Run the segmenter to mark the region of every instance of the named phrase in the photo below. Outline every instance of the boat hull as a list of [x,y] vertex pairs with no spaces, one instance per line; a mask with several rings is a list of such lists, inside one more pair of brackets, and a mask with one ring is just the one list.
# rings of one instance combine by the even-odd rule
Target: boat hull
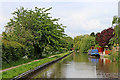
[[88,55],[91,57],[100,57],[100,55]]

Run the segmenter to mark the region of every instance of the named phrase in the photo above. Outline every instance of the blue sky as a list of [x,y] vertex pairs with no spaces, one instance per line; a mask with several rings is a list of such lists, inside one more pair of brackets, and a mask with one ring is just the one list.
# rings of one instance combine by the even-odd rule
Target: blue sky
[[92,0],[87,0],[83,1],[83,0],[74,2],[76,1],[73,0],[64,2],[65,1],[53,1],[49,2],[43,1],[32,1],[28,2],[27,0],[21,1],[22,0],[17,1],[11,0],[9,2],[5,0],[4,2],[2,1],[0,1],[0,34],[4,31],[4,27],[9,20],[14,15],[10,14],[16,10],[16,8],[20,8],[20,6],[22,6],[29,9],[34,9],[34,7],[43,7],[47,8],[52,7],[52,10],[50,12],[52,17],[56,18],[60,18],[59,24],[60,23],[68,27],[65,29],[65,33],[72,37],[74,37],[78,35],[89,34],[92,32],[100,32],[100,31],[109,27],[111,27],[112,17],[118,14],[118,5],[117,0],[109,0],[109,3],[108,0],[101,1],[99,0],[98,1]]

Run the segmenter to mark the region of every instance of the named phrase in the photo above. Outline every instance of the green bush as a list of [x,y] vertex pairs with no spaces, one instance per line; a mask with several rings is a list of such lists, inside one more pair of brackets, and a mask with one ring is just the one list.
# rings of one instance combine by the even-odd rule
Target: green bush
[[15,61],[19,59],[25,55],[25,50],[24,45],[23,45],[19,43],[14,41],[2,40],[2,57],[3,61],[5,61],[9,63],[11,61]]
[[100,44],[96,44],[94,48],[97,49],[97,48],[101,48],[102,47],[98,45]]
[[111,53],[110,57],[109,58],[113,61],[120,61],[120,55],[119,57],[120,54],[116,53]]
[[61,53],[66,52],[68,50],[65,48],[60,48],[59,51]]

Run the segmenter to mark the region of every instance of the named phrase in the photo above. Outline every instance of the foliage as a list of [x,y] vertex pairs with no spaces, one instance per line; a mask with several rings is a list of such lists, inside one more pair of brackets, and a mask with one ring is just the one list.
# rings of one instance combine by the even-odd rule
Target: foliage
[[19,67],[6,71],[2,73],[2,78],[12,78],[19,75],[20,74],[27,71],[35,68],[43,64],[54,60],[58,58],[63,57],[63,56],[71,53],[72,52],[65,52],[67,53],[57,54],[56,56],[49,58],[45,58],[35,62],[33,62],[29,64],[23,65]]
[[110,39],[108,44],[110,49],[112,49],[112,45],[113,47],[115,43],[115,38],[114,37]]
[[96,40],[97,36],[99,33],[98,31],[95,36],[95,44],[98,45],[99,45],[98,41]]
[[[120,17],[116,16],[113,17],[112,25],[116,26],[114,28],[115,30],[114,35],[115,33],[114,42],[114,47],[118,46],[116,45],[120,46]],[[111,58],[115,60],[116,58],[116,61],[120,61],[120,50],[117,56],[116,54],[115,56],[114,52],[111,56]],[[117,52],[115,53],[117,54]]]
[[25,46],[15,41],[2,40],[2,57],[3,59],[1,60],[5,61],[9,63],[9,62],[18,60],[19,58],[24,56],[25,55],[24,50],[24,48]]
[[[13,57],[17,58],[19,59],[21,57],[26,55],[30,58],[36,59],[37,58],[42,58],[43,56],[44,55],[51,54],[55,52],[59,52],[60,54],[61,49],[67,49],[71,47],[72,43],[70,42],[64,46],[63,47],[64,43],[63,38],[67,37],[66,36],[64,33],[65,26],[62,26],[64,25],[58,23],[58,20],[60,19],[53,18],[49,15],[51,14],[47,12],[53,8],[46,9],[44,8],[37,8],[36,6],[34,10],[24,9],[24,7],[20,7],[20,9],[18,9],[12,13],[14,15],[12,19],[10,19],[10,20],[5,27],[5,32],[3,32],[3,54],[5,54],[6,58],[9,57],[8,55],[17,55]],[[19,50],[18,47],[21,46],[24,45],[23,50],[20,48]],[[19,52],[14,51],[16,50],[15,48],[17,47],[18,51]],[[9,43],[9,45],[8,47],[6,43]],[[12,42],[13,44],[13,45],[11,44]],[[11,49],[12,51],[9,50]],[[66,50],[61,50],[64,51]],[[14,47],[15,45],[16,47]],[[20,45],[21,44],[23,45]],[[10,56],[11,57],[13,56]]]
[[73,47],[77,50],[81,49],[80,48],[80,45],[81,41],[84,37],[84,35],[80,35],[82,36],[78,36],[74,37],[74,41],[73,39],[74,43],[73,41]]
[[119,63],[120,59],[120,53],[116,53],[118,52],[114,53],[110,53],[112,54],[108,57],[113,61],[118,61]]
[[83,52],[87,52],[88,49],[90,49],[90,47],[95,45],[95,37],[94,37],[87,35],[81,35],[83,36],[78,36],[74,38],[74,48],[79,49],[81,53],[82,52],[83,54]]
[[93,31],[90,35],[90,36],[95,37],[95,33]]
[[114,29],[112,28],[107,28],[109,29],[104,29],[102,32],[97,34],[96,40],[98,41],[99,45],[99,46],[103,47],[107,45],[110,46],[108,44],[110,39],[114,37],[114,33],[113,35],[114,31]]
[[[1,42],[2,38],[1,33],[0,35],[0,63],[2,63],[2,40]],[[0,70],[2,68],[2,64],[0,64]],[[1,76],[2,76],[0,72],[0,78],[1,80]]]
[[88,48],[89,50],[91,46],[95,46],[95,38],[90,36],[88,36],[84,37],[81,41],[80,50],[82,53],[87,52]]
[[73,46],[73,41],[72,37],[68,36],[66,37],[63,38],[64,43],[63,41],[63,47],[67,49],[68,50],[70,50]]
[[115,41],[114,39],[115,44],[120,44],[120,18],[116,16],[113,17],[112,25],[115,25]]
[[33,60],[31,59],[19,59],[21,60],[10,62],[9,64],[3,61],[2,62],[2,69],[5,69],[11,67],[16,66],[27,63]]
[[97,49],[97,48],[101,48],[102,47],[98,45],[100,44],[96,44],[94,48]]

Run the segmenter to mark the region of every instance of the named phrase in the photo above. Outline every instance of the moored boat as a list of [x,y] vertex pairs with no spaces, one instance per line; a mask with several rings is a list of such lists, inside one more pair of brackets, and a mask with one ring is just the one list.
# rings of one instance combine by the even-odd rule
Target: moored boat
[[97,49],[91,49],[93,50],[89,50],[88,55],[93,56],[100,57],[100,55]]

